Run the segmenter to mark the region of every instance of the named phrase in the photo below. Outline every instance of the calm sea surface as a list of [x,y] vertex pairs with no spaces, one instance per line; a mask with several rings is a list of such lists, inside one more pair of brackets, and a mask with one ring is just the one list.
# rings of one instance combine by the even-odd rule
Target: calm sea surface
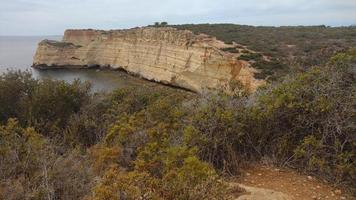
[[0,74],[5,72],[9,69],[14,70],[20,70],[24,71],[27,70],[31,71],[34,77],[39,79],[48,78],[52,78],[71,82],[76,79],[79,79],[83,81],[90,81],[93,86],[93,90],[98,91],[104,90],[105,91],[110,91],[116,88],[120,88],[134,85],[147,84],[147,82],[138,78],[130,76],[123,72],[117,71],[108,71],[86,70],[72,70],[68,69],[46,70],[42,70],[32,69],[31,66],[36,49],[39,42],[44,39],[48,39],[61,40],[61,36],[0,36]]

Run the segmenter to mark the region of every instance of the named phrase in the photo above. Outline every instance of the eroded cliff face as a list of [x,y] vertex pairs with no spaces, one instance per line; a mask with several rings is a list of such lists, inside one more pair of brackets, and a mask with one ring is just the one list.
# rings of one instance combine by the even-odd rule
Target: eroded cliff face
[[121,68],[127,71],[138,75],[144,78],[155,81],[173,85],[198,92],[202,92],[205,89],[223,88],[228,89],[231,82],[239,81],[245,86],[252,91],[265,82],[262,80],[256,80],[253,75],[256,69],[251,68],[249,63],[238,59],[239,54],[226,52],[221,49],[226,48],[235,48],[235,45],[228,45],[209,36],[205,35],[195,35],[189,31],[177,30],[173,28],[134,28],[136,29],[108,31],[88,30],[66,30],[62,42],[45,40],[40,42],[34,58],[33,66],[40,68],[50,68],[75,67],[82,68],[95,66],[108,67],[116,69]]

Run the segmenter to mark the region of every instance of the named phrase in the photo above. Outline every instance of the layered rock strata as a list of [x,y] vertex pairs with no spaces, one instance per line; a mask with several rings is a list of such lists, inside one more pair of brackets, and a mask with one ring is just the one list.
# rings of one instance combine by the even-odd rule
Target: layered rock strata
[[254,79],[255,69],[252,68],[248,62],[238,59],[239,53],[230,53],[223,50],[229,48],[238,48],[234,45],[227,45],[213,37],[206,35],[196,35],[189,31],[170,28],[155,28],[147,27],[124,30],[103,31],[97,30],[66,30],[62,41],[55,41],[45,40],[39,43],[38,48],[34,57],[33,67],[42,68],[85,68],[98,66],[103,67],[109,67],[115,69],[123,69],[130,73],[136,74],[146,79],[164,83],[188,89],[197,92],[201,92],[205,89],[210,89],[223,88],[228,90],[232,82],[240,82],[252,92],[265,81]]

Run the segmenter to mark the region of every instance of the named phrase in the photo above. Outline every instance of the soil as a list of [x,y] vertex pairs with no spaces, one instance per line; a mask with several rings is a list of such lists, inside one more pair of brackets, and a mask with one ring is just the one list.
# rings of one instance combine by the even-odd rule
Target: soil
[[233,185],[237,185],[241,188],[245,189],[246,193],[241,195],[237,200],[249,199],[253,200],[262,199],[268,200],[266,199],[305,200],[318,200],[316,199],[325,200],[323,199],[330,200],[356,200],[356,197],[347,193],[347,188],[334,187],[332,184],[314,177],[302,174],[290,169],[284,169],[262,165],[254,165],[242,170],[242,174],[241,177],[234,181]]

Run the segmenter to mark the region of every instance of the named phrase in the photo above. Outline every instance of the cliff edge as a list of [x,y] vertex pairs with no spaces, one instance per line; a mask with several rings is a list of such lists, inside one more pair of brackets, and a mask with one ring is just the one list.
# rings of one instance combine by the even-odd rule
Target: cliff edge
[[231,82],[238,81],[242,83],[245,87],[253,91],[265,81],[254,79],[254,70],[248,62],[238,59],[240,53],[231,53],[223,50],[226,49],[236,48],[235,52],[239,52],[237,45],[227,45],[213,37],[204,34],[196,35],[189,31],[166,27],[162,28],[145,27],[123,30],[104,31],[87,29],[88,30],[66,30],[62,41],[57,41],[45,40],[39,43],[36,53],[34,57],[33,67],[38,68],[87,68],[96,66],[105,67],[109,67],[115,69],[123,69],[130,73],[136,74],[146,79],[164,83],[188,89],[197,92],[201,92],[205,89],[209,89],[222,88],[228,90]]

